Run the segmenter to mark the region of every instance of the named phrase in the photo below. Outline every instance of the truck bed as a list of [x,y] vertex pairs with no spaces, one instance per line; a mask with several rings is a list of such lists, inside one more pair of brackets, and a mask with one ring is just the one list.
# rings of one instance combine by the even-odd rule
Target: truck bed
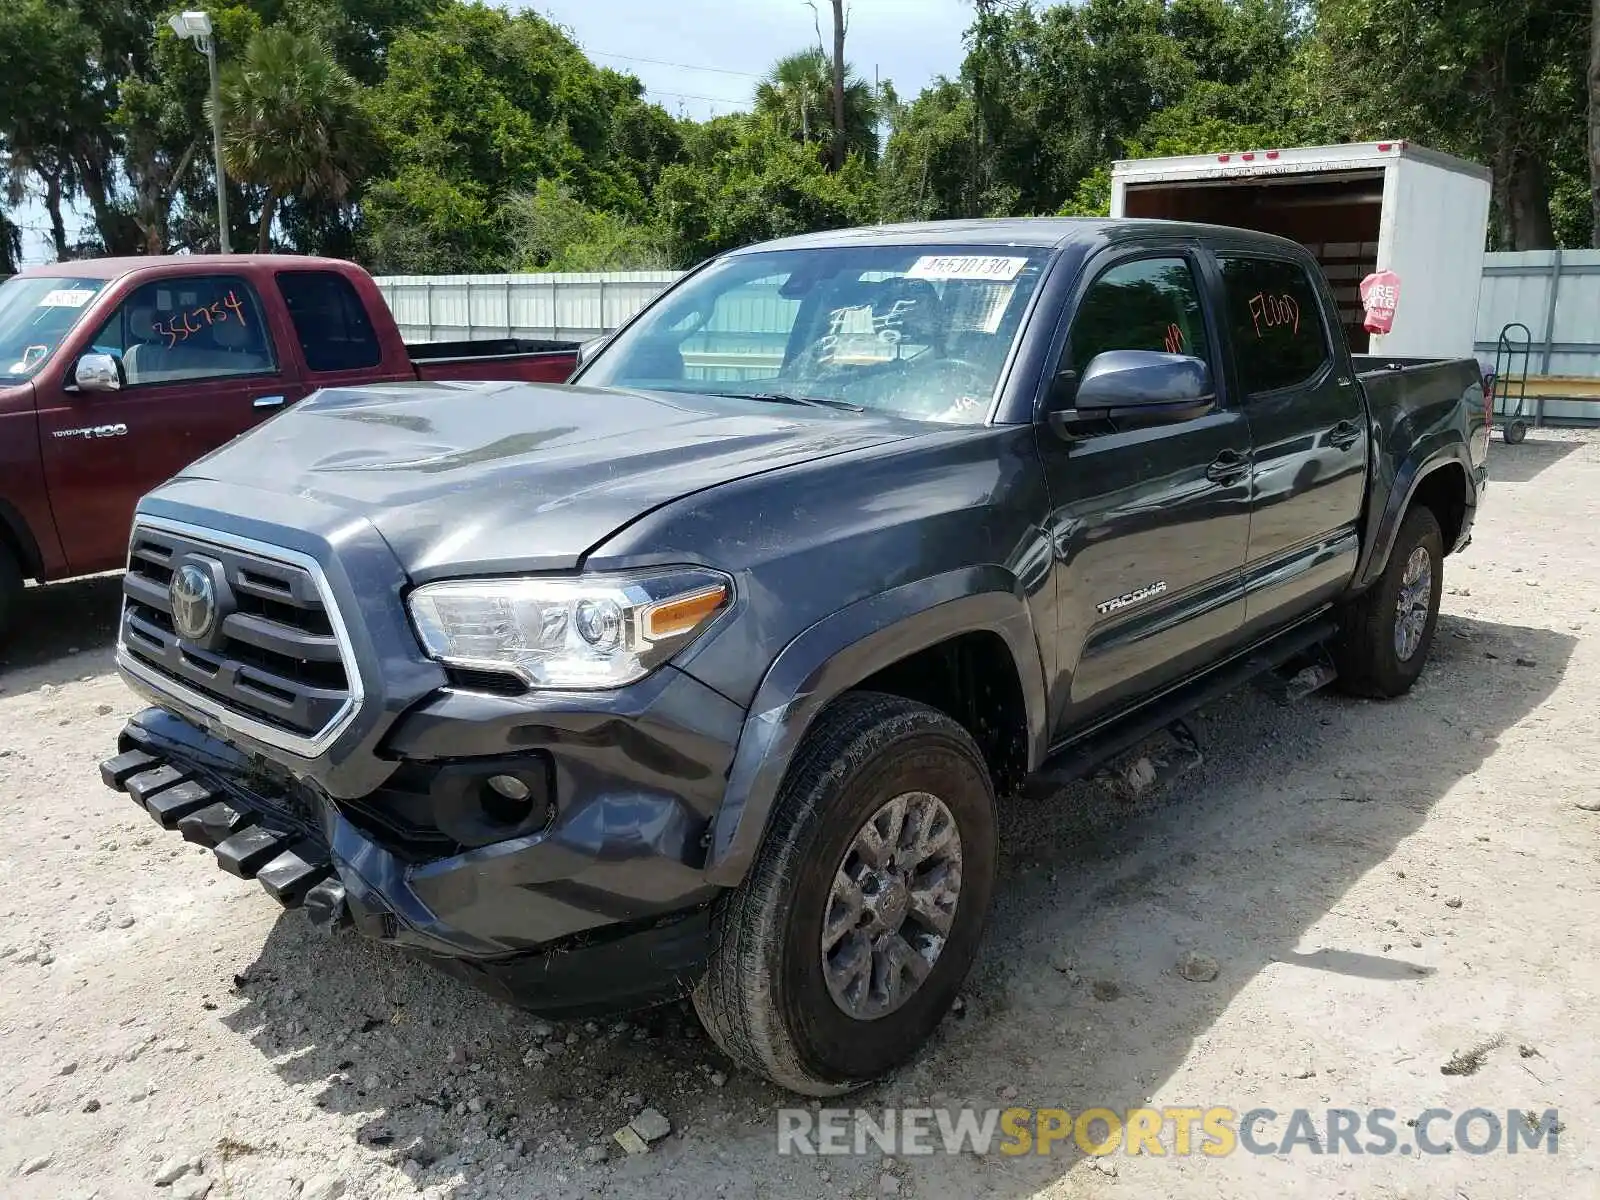
[[[1483,484],[1482,466],[1486,460],[1491,424],[1481,364],[1474,358],[1449,359],[1401,358],[1368,355],[1351,357],[1360,385],[1366,394],[1373,438],[1379,447],[1418,445],[1430,448],[1459,441],[1468,447],[1467,461],[1476,466],[1476,482],[1470,494],[1475,496]],[[1391,494],[1406,481],[1376,473],[1369,482],[1367,528],[1381,529],[1385,514],[1391,511]]]
[[1386,356],[1352,355],[1351,362],[1367,395],[1375,423],[1384,430],[1400,419],[1409,419],[1418,429],[1425,429],[1466,400],[1471,414],[1487,419],[1481,366],[1476,359],[1424,358],[1399,358]]
[[495,339],[407,344],[406,349],[419,379],[427,380],[490,380],[505,379],[532,382],[564,382],[576,367],[579,343],[544,339],[501,338]]

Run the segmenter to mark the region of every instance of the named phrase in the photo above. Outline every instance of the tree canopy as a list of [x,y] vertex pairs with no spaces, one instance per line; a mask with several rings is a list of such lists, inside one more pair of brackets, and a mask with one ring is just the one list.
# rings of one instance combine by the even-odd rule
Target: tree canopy
[[[1590,113],[1592,2],[1581,0],[1137,0],[974,0],[959,70],[905,99],[869,85],[848,67],[842,5],[834,5],[835,37],[770,63],[742,114],[691,122],[647,101],[637,77],[594,64],[566,31],[535,13],[462,0],[223,0],[210,8],[223,75],[222,113],[232,244],[351,256],[384,273],[678,266],[759,238],[877,220],[1104,212],[1115,158],[1405,137],[1488,164],[1495,173],[1493,244],[1510,249],[1593,244],[1600,191],[1600,126]],[[11,270],[21,249],[16,210],[29,196],[43,208],[55,256],[212,249],[217,243],[206,58],[166,28],[167,8],[150,0],[11,0],[0,8],[0,154],[0,270]],[[67,231],[71,211],[88,215],[92,231],[76,241]]]

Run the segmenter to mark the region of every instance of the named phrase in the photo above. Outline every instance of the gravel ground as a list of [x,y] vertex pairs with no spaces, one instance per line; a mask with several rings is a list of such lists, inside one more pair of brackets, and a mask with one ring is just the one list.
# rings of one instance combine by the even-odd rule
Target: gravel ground
[[[1207,754],[1205,767],[1135,794],[1118,778],[1006,805],[1002,879],[988,940],[959,1012],[918,1061],[853,1104],[1251,1107],[1561,1111],[1559,1154],[1317,1155],[1085,1159],[1075,1148],[1047,1157],[778,1158],[774,1113],[785,1097],[723,1062],[681,1004],[616,1021],[546,1025],[352,935],[323,936],[101,787],[94,771],[135,702],[109,669],[113,577],[30,591],[22,622],[34,631],[0,669],[0,878],[0,1194],[16,1197],[638,1196],[1198,1197],[1503,1197],[1600,1195],[1595,1117],[1600,1097],[1600,927],[1594,920],[1600,838],[1595,737],[1600,680],[1600,439],[1542,431],[1518,448],[1494,446],[1494,485],[1472,550],[1451,562],[1433,664],[1409,699],[1377,705],[1320,694],[1285,709],[1251,688],[1212,705],[1193,722]],[[646,1155],[626,1157],[609,1135],[647,1106],[667,1116],[673,1131]],[[1216,960],[1217,978],[1195,983],[1176,969],[1192,953]]]

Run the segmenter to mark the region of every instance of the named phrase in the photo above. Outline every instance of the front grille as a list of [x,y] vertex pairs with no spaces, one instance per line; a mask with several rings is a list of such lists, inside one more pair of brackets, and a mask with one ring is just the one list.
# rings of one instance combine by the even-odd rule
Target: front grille
[[[163,527],[141,524],[135,528],[124,585],[125,603],[120,637],[127,660],[160,678],[209,700],[225,714],[237,714],[276,733],[298,750],[329,733],[353,708],[358,690],[317,575],[291,551],[274,558],[272,548],[234,545]],[[194,566],[210,582],[216,617],[210,628],[198,637],[180,636],[172,599],[173,579],[185,566]]]

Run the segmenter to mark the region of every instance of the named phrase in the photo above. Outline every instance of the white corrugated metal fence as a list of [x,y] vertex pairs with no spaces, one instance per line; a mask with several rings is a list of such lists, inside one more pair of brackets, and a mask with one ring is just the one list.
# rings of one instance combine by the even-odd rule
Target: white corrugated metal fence
[[1492,358],[1502,329],[1514,321],[1527,327],[1533,347],[1532,372],[1541,375],[1600,377],[1600,250],[1556,250],[1490,254],[1487,258],[1480,296],[1477,347],[1481,355]]
[[582,340],[618,327],[681,274],[673,271],[379,277],[376,282],[388,302],[405,341],[447,341],[512,337]]

